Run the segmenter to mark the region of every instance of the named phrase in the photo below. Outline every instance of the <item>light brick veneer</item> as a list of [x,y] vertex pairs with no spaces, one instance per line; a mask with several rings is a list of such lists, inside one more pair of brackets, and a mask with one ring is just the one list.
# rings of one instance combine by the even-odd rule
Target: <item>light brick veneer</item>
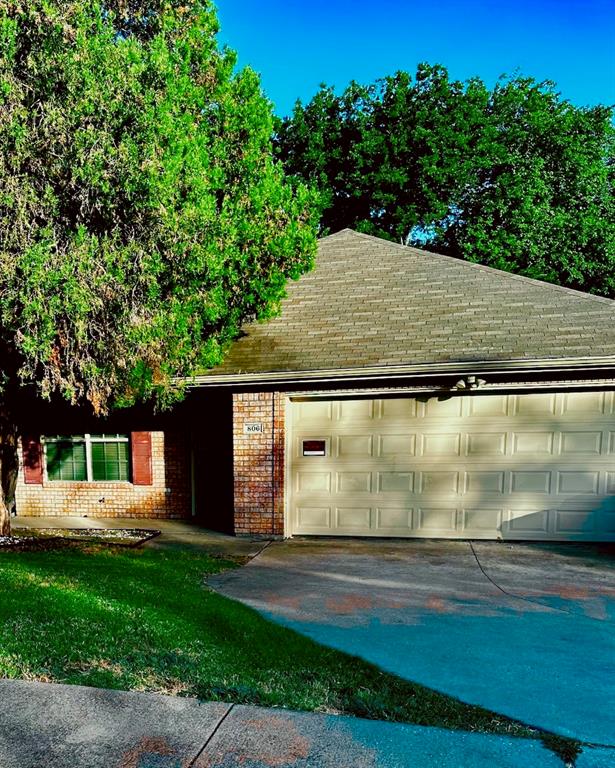
[[[283,393],[259,392],[253,393],[239,393],[233,395],[233,450],[234,472],[234,525],[236,535],[282,536],[284,532],[284,421],[285,397]],[[244,434],[244,425],[248,423],[258,423],[263,425],[263,433]]]
[[61,516],[68,515],[98,517],[124,517],[179,518],[191,516],[191,497],[189,452],[185,436],[181,433],[156,431],[151,433],[153,481],[151,485],[137,485],[121,482],[77,482],[44,480],[43,484],[24,484],[22,458],[20,454],[20,469],[16,497],[18,514],[32,516]]

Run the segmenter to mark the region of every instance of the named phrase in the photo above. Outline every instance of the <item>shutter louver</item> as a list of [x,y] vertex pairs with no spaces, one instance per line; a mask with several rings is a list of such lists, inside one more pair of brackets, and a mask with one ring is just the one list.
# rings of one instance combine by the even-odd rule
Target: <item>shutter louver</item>
[[153,480],[152,461],[151,432],[131,432],[131,439],[132,465],[132,482],[136,485],[152,485]]
[[40,436],[30,436],[22,436],[23,469],[24,475],[24,482],[27,484],[43,484],[43,454]]

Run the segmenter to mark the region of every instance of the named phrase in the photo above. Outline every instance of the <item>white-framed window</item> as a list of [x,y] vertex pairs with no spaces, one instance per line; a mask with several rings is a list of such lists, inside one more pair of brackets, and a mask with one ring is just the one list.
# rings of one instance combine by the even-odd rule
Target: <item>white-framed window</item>
[[125,434],[87,434],[64,436],[65,435],[43,436],[42,441],[44,447],[45,465],[47,479],[52,481],[119,482],[130,482],[130,455],[129,436]]

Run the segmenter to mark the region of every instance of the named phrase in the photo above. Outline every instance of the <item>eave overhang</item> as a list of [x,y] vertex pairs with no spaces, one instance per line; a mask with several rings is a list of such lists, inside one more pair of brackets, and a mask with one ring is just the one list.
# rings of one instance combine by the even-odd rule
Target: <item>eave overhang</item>
[[499,361],[485,360],[440,362],[400,365],[372,366],[358,368],[296,371],[274,371],[250,373],[206,374],[184,379],[189,388],[247,386],[251,387],[279,385],[308,385],[378,381],[386,382],[392,380],[429,378],[436,376],[497,375],[515,373],[548,374],[565,373],[571,375],[585,371],[595,374],[609,374],[615,379],[615,356],[608,357],[527,359]]

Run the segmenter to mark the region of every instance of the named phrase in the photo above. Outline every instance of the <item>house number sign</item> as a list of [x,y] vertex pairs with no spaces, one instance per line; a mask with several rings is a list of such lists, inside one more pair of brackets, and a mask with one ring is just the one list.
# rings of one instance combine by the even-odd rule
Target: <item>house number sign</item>
[[263,423],[245,423],[243,429],[244,434],[261,434],[264,432]]

